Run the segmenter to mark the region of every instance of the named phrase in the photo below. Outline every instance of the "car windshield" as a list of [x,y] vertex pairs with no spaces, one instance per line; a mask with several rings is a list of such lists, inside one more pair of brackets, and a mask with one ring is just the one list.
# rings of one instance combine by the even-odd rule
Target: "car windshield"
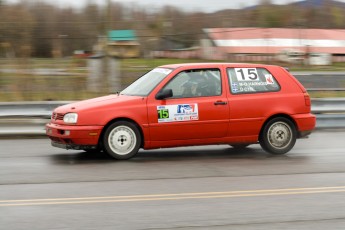
[[125,95],[136,96],[147,96],[164,78],[172,71],[171,69],[161,68],[155,68],[144,75],[138,79],[122,91],[121,94]]

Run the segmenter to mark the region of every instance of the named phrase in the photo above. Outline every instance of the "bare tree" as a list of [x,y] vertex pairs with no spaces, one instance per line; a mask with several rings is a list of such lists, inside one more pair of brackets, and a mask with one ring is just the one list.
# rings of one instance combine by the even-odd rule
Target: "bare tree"
[[4,4],[4,0],[0,0],[0,36],[1,50],[14,50],[17,55],[30,53],[35,56],[42,57],[49,57],[53,54],[60,56],[70,56],[75,49],[91,50],[99,35],[106,36],[107,30],[126,29],[135,30],[142,44],[146,44],[150,49],[157,48],[157,39],[163,37],[178,43],[182,47],[189,47],[197,44],[203,28],[222,27],[290,27],[319,28],[345,28],[345,7],[343,3],[330,0],[324,1],[320,6],[310,2],[296,2],[286,5],[275,5],[269,0],[260,0],[260,5],[237,10],[225,9],[221,11],[212,13],[192,12],[185,12],[180,8],[169,6],[153,9],[147,9],[135,3],[123,4],[116,2],[111,2],[109,7],[94,4],[91,0],[84,8],[78,9],[58,7],[48,2],[23,0],[16,4]]

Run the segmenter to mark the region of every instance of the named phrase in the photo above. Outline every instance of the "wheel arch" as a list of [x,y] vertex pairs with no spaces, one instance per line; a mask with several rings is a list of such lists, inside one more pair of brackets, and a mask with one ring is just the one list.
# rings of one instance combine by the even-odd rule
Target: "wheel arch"
[[[100,145],[102,144],[102,140],[107,129],[110,125],[116,122],[121,121],[125,121],[129,122],[133,124],[138,128],[141,138],[142,141],[140,147],[142,148],[144,145],[144,136],[142,128],[135,120],[129,118],[123,117],[117,117],[119,118],[115,118],[109,121],[103,128],[99,138],[98,143]],[[103,149],[103,146],[102,147]]]
[[296,131],[296,132],[298,131],[297,128],[298,127],[296,122],[295,121],[290,115],[282,113],[277,113],[279,114],[275,114],[267,118],[263,124],[262,124],[259,135],[259,139],[261,138],[265,127],[268,122],[273,119],[280,117],[285,118],[291,121],[293,124]]

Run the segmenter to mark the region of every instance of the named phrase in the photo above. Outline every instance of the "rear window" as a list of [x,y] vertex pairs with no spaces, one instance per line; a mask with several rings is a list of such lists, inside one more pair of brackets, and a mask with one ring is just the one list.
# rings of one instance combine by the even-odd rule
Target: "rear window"
[[256,93],[271,92],[275,92],[280,90],[280,86],[277,81],[274,77],[267,69],[263,68],[227,68],[227,72],[230,84],[230,89],[232,94],[239,94]]

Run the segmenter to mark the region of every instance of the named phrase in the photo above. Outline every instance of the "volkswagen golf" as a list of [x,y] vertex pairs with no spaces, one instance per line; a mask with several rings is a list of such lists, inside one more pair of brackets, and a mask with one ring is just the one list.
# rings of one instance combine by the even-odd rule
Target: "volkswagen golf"
[[262,149],[272,154],[284,154],[290,151],[296,143],[296,139],[308,136],[315,127],[316,119],[311,112],[311,100],[305,88],[284,68],[279,66],[259,64],[219,63],[185,63],[160,66],[148,72],[119,93],[73,103],[58,107],[52,113],[51,120],[46,126],[46,133],[51,140],[52,146],[68,149],[91,151],[104,151],[116,159],[128,159],[134,156],[140,149],[152,149],[183,146],[228,144],[235,148],[243,148],[251,144],[260,144]]

